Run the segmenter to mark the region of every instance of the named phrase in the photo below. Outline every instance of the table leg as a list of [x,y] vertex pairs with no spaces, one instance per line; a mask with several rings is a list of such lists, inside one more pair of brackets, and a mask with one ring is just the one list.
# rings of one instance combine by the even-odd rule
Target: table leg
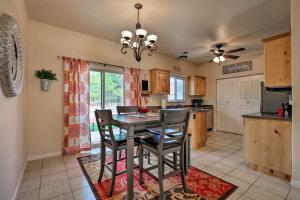
[[134,128],[133,126],[129,126],[128,128],[127,137],[127,184],[128,200],[133,200],[134,198],[134,184],[133,177],[134,157]]

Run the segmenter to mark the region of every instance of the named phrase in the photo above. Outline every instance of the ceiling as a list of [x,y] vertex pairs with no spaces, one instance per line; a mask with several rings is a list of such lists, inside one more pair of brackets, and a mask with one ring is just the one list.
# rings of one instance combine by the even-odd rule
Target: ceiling
[[209,50],[211,46],[219,42],[229,44],[224,48],[228,50],[244,46],[247,50],[243,53],[260,50],[263,48],[261,39],[279,33],[290,31],[290,1],[286,0],[172,0],[138,0],[134,1],[130,0],[25,0],[28,13],[30,18],[34,20],[68,29],[99,37],[117,42],[120,42],[120,34],[122,30],[134,30],[136,22],[136,11],[133,5],[137,2],[144,4],[140,16],[141,26],[149,32],[158,35],[158,52],[167,55],[174,57],[178,57],[183,51],[189,51],[189,60],[198,63],[206,62],[211,58],[198,58],[210,55]]

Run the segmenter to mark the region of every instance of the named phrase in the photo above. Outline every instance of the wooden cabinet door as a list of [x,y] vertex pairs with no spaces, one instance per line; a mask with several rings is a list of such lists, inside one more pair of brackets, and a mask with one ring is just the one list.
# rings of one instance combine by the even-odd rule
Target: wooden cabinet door
[[157,74],[158,85],[158,89],[159,93],[169,93],[170,91],[170,77],[169,73],[165,72],[158,71]]
[[165,70],[155,69],[151,69],[150,72],[150,82],[151,92],[154,94],[169,94],[170,90],[170,72]]
[[200,84],[199,92],[201,96],[204,96],[206,93],[206,79],[204,78],[200,78],[199,82]]
[[291,135],[291,121],[274,120],[262,119],[257,119],[245,118],[245,154],[246,160],[257,167],[267,169],[273,172],[280,172],[286,174],[291,175],[291,166],[292,162],[291,143],[292,142]]
[[268,87],[276,87],[291,86],[291,39],[290,34],[289,36],[281,37],[281,38],[269,41],[264,44],[265,64],[265,85]]
[[188,133],[191,134],[191,147],[192,149],[196,149],[201,147],[204,146],[207,140],[207,113],[205,112],[194,112],[192,113],[191,113],[189,121]]
[[204,77],[194,76],[189,78],[189,95],[196,96],[204,96],[206,91],[206,82]]

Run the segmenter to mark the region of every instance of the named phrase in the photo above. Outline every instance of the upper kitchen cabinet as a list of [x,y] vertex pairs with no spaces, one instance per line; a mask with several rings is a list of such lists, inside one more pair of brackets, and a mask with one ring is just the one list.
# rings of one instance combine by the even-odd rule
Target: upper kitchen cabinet
[[194,96],[205,96],[206,92],[206,78],[204,77],[196,76],[192,76],[190,77],[189,78],[189,95]]
[[170,92],[170,71],[158,69],[151,69],[150,72],[150,81],[151,93],[154,94],[169,94]]
[[290,33],[285,33],[280,35],[279,35],[268,38],[262,40],[264,43],[265,69],[265,83],[266,87],[291,87],[291,37]]

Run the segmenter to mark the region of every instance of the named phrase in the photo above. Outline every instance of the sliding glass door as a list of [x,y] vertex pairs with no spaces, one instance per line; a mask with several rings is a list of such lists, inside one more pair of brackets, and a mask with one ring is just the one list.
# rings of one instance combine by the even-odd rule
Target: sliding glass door
[[119,72],[106,71],[102,70],[92,69],[90,71],[90,127],[92,139],[92,144],[99,143],[100,139],[96,122],[94,112],[97,109],[111,109],[114,115],[116,112],[116,106],[120,105],[124,105],[124,94],[123,77],[123,73]]

